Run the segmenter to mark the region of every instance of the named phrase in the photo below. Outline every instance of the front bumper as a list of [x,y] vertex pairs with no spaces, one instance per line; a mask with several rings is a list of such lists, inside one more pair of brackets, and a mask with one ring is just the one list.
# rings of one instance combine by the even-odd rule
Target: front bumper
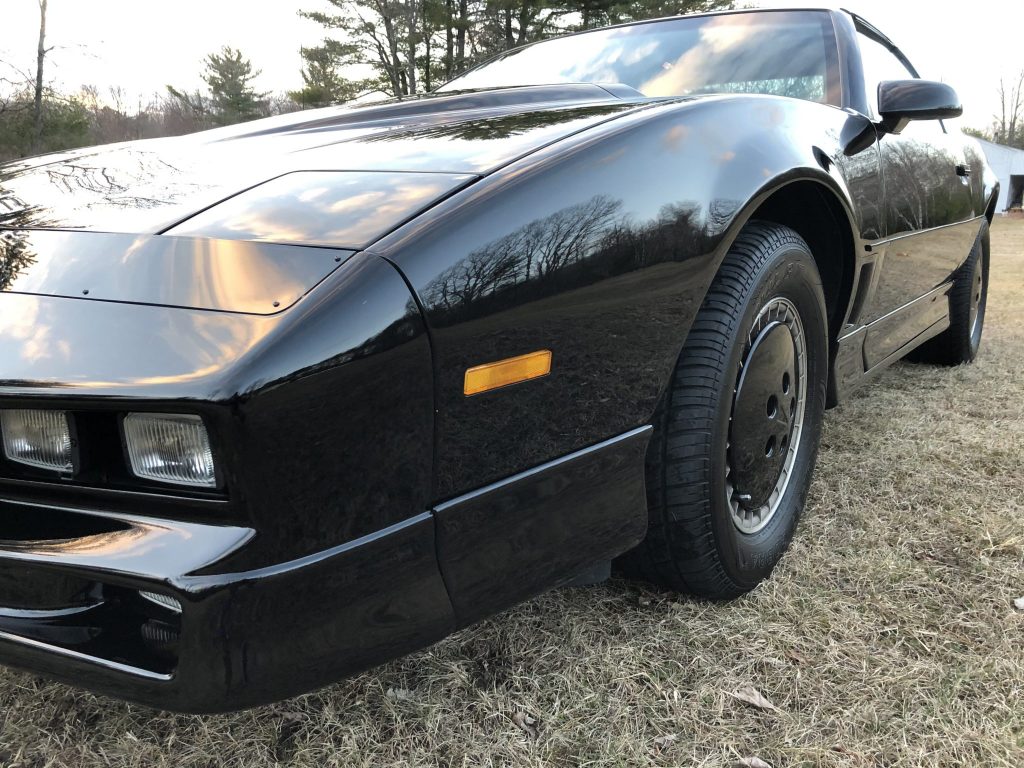
[[[121,698],[160,708],[188,712],[209,712],[239,709],[280,699],[326,685],[346,675],[422,647],[452,632],[456,624],[437,564],[433,517],[426,513],[354,541],[295,560],[243,572],[220,572],[216,564],[252,542],[257,534],[249,528],[190,523],[0,499],[0,654],[0,662]],[[181,613],[141,596],[141,590],[177,600]],[[40,538],[41,532],[61,529],[73,532],[68,538]]]

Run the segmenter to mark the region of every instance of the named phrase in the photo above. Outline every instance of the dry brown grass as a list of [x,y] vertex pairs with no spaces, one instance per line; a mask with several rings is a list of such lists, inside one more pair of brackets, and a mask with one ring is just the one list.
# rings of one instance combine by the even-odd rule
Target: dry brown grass
[[[450,638],[435,647],[298,700],[237,715],[212,717],[167,715],[89,695],[21,673],[0,669],[0,765],[12,766],[172,765],[176,766],[331,765],[726,765],[755,754],[774,766],[1018,766],[1024,764],[1024,615],[1011,605],[1024,588],[1024,220],[997,220],[993,235],[993,279],[984,349],[977,365],[949,370],[900,364],[829,416],[809,509],[792,550],[771,580],[745,599],[727,604],[700,603],[617,580],[602,587],[554,592]],[[757,687],[778,707],[776,711],[755,709],[729,695],[745,683]],[[533,736],[513,721],[522,712],[537,720]]]

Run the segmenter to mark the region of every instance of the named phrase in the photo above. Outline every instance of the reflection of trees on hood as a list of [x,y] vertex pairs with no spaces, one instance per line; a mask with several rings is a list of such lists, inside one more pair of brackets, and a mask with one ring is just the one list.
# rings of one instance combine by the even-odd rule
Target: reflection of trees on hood
[[[125,146],[98,151],[67,152],[57,160],[42,162],[35,159],[0,166],[0,227],[29,226],[33,227],[58,226],[81,229],[83,219],[100,228],[113,223],[104,218],[124,209],[130,212],[172,205],[185,196],[202,194],[217,183],[215,166],[205,156],[196,158],[183,167],[177,161],[183,158],[166,151],[161,153]],[[49,221],[35,220],[21,224],[6,222],[4,200],[8,203],[6,211],[30,207],[20,196],[44,201]],[[36,205],[28,214],[40,216],[43,210]]]
[[[28,247],[27,234],[23,231],[11,231],[7,232],[0,232],[0,291],[5,291],[9,289],[22,271],[34,263],[36,259],[35,255]],[[2,219],[2,212],[0,212],[0,219]]]
[[[172,200],[167,191],[183,174],[181,169],[166,158],[142,151],[123,150],[96,158],[83,157],[44,167],[39,172],[44,173],[53,189],[70,197],[78,193],[86,193],[107,205],[131,209],[147,209],[169,204]],[[189,188],[201,190],[201,180],[189,182]]]
[[[6,291],[12,286],[20,273],[36,261],[36,254],[29,249],[27,228],[35,228],[47,226],[47,222],[40,207],[29,206],[16,196],[0,185],[0,291]],[[3,169],[0,169],[0,183],[4,180]]]
[[531,222],[473,251],[434,280],[423,292],[424,302],[432,312],[444,313],[445,317],[436,320],[452,322],[500,309],[508,296],[514,295],[519,302],[536,299],[601,279],[665,261],[678,261],[701,251],[703,240],[699,208],[691,204],[665,205],[653,221],[638,226],[623,213],[623,201],[601,194]]

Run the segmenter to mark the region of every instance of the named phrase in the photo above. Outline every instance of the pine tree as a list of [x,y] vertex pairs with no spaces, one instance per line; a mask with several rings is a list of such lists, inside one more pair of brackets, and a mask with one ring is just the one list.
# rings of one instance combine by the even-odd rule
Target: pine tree
[[254,70],[252,63],[238,50],[225,45],[219,53],[210,53],[204,61],[205,71],[202,76],[210,91],[209,108],[216,123],[226,125],[254,119],[263,115],[266,110],[265,104],[268,94],[255,91],[251,83],[260,74],[260,70]]
[[318,46],[300,48],[300,53],[305,63],[301,70],[304,87],[300,90],[288,92],[288,97],[302,108],[318,107],[341,103],[356,96],[371,87],[371,82],[366,80],[350,80],[340,76],[340,69],[359,56],[355,46],[328,39]]

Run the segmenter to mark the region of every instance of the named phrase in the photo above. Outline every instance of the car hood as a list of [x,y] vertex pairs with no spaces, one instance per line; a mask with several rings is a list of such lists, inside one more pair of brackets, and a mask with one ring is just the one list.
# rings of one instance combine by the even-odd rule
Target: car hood
[[299,300],[334,271],[344,272],[334,283],[344,287],[359,258],[354,252],[492,170],[569,135],[643,106],[618,99],[596,86],[560,86],[450,95],[366,107],[317,110],[178,138],[136,142],[44,156],[0,167],[0,394],[49,397],[84,392],[97,396],[222,398],[243,388],[228,383],[239,360],[256,352],[320,305]]
[[624,100],[593,84],[515,88],[425,97],[356,108],[342,107],[297,113],[177,138],[134,142],[49,155],[0,166],[0,292],[254,314],[274,314],[286,310],[352,254],[449,195],[495,169],[538,148],[640,106],[641,99]]
[[[346,201],[333,200],[340,208],[369,210],[387,201],[391,208],[372,225],[353,233],[340,228],[311,235],[300,227],[259,232],[243,227],[219,231],[233,239],[310,243],[351,248],[388,230],[462,185],[540,147],[642,105],[643,97],[621,98],[594,84],[527,87],[437,95],[361,107],[339,107],[296,113],[176,138],[139,141],[43,156],[0,166],[0,228],[69,229],[156,235],[231,197],[286,175],[303,172],[362,172],[362,177],[348,177]],[[312,179],[291,179],[289,202],[302,202],[299,188]],[[368,196],[364,188],[374,186],[372,174],[402,174],[376,186]],[[253,193],[262,196],[259,214],[266,215],[272,190]]]

